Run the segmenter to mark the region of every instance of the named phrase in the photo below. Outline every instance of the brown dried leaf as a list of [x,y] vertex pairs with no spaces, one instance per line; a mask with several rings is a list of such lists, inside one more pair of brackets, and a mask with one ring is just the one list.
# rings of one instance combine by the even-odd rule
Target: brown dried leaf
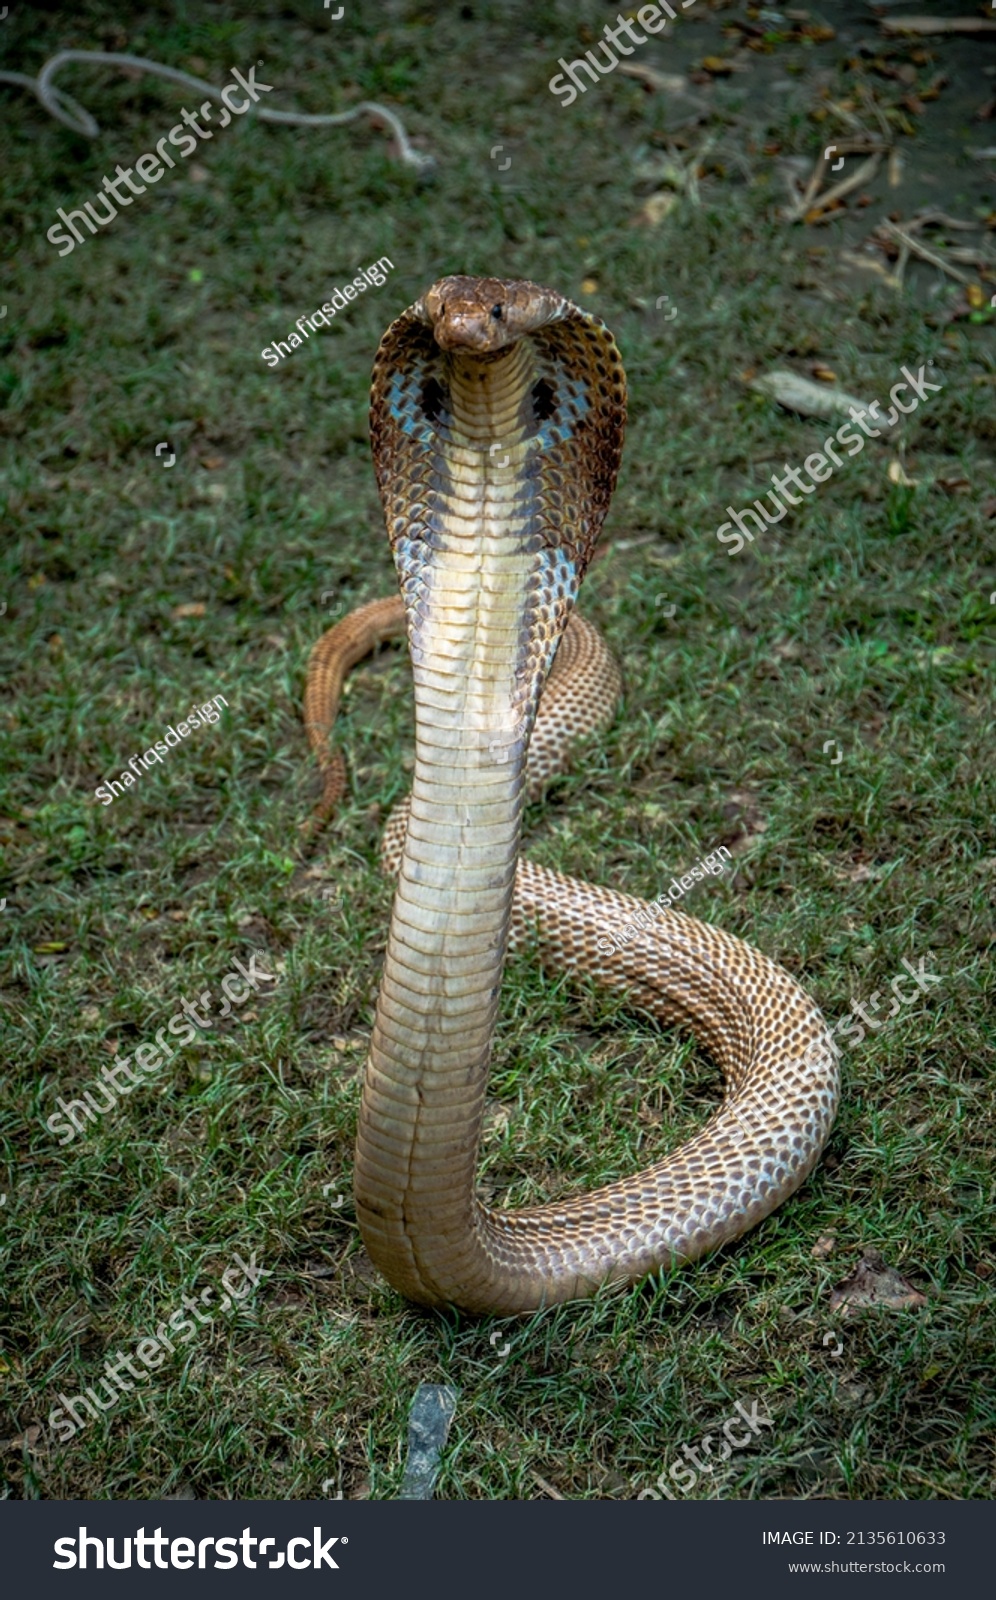
[[880,870],[862,862],[852,863],[853,864],[837,863],[833,864],[832,869],[834,876],[841,880],[856,883],[862,883],[880,877]]
[[893,1309],[919,1309],[927,1304],[927,1298],[894,1269],[888,1266],[879,1252],[869,1249],[863,1256],[853,1274],[831,1292],[830,1309],[849,1316],[862,1309],[875,1306],[883,1306]]
[[656,227],[662,222],[677,203],[678,196],[669,189],[650,196],[645,202],[633,220],[633,225]]
[[202,617],[206,615],[207,609],[206,604],[202,602],[182,603],[175,607],[171,615],[174,620],[190,617]]
[[687,79],[681,76],[662,73],[651,67],[637,63],[623,63],[620,68],[621,74],[642,82],[649,91],[665,91],[680,94],[687,86]]

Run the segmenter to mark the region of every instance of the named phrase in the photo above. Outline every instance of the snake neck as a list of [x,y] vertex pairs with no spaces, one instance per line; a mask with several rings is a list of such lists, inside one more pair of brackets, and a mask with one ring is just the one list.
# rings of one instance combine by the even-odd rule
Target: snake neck
[[389,1261],[393,1283],[424,1304],[452,1303],[457,1281],[488,1270],[477,1240],[473,1181],[514,886],[523,807],[525,758],[539,696],[573,603],[578,581],[572,564],[535,531],[537,487],[518,417],[533,371],[526,342],[485,361],[449,357],[446,465],[437,466],[430,494],[431,538],[405,536],[394,543],[406,606],[415,691],[416,749],[410,818],[394,901],[385,967],[374,1025],[357,1150],[355,1190],[367,1246],[378,1265]]

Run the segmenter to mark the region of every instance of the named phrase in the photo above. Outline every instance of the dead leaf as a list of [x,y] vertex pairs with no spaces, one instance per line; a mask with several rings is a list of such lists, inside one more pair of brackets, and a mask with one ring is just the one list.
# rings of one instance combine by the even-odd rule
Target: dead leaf
[[784,407],[805,416],[829,417],[839,413],[847,415],[852,406],[868,412],[868,403],[838,388],[827,389],[787,369],[776,369],[749,381],[750,387],[776,401]]
[[894,460],[889,463],[887,474],[890,481],[898,486],[913,487],[918,485],[921,480],[915,480],[908,477],[900,461]]
[[687,79],[681,76],[662,73],[651,67],[641,64],[633,64],[623,63],[620,68],[621,75],[629,76],[643,83],[649,91],[664,91],[679,94],[687,88]]
[[861,883],[876,879],[880,876],[880,869],[870,866],[866,863],[859,862],[851,864],[837,863],[832,865],[832,872],[838,880]]
[[[0,1450],[21,1450],[25,1448],[32,1450],[44,1441],[44,1430],[40,1424],[33,1424],[26,1428],[22,1435],[8,1439],[0,1440]],[[0,1360],[0,1370],[10,1370],[6,1363]]]
[[759,807],[758,797],[749,791],[733,790],[722,807],[724,816],[729,821],[738,823],[741,831],[732,839],[724,841],[735,858],[748,850],[753,839],[767,831],[769,825],[763,820]]
[[209,456],[211,457],[201,458],[201,465],[208,470],[216,470],[225,466],[226,462],[224,457],[218,456]]
[[482,1135],[497,1138],[503,1137],[507,1132],[511,1122],[511,1111],[507,1106],[497,1102],[491,1102],[487,1104],[482,1122]]
[[838,199],[819,208],[811,208],[805,212],[802,219],[805,224],[809,226],[821,225],[830,221],[841,212],[847,211],[842,200]]
[[633,220],[633,225],[656,227],[662,222],[677,203],[678,197],[673,191],[665,190],[650,196],[645,202]]
[[173,620],[190,617],[202,617],[206,615],[207,608],[204,602],[192,602],[178,605],[173,610],[171,614]]
[[836,1238],[832,1233],[819,1236],[810,1253],[814,1258],[823,1259],[829,1256],[835,1248]]
[[830,1299],[830,1311],[840,1311],[843,1316],[851,1316],[855,1311],[874,1306],[883,1306],[893,1309],[919,1309],[927,1304],[927,1298],[894,1269],[888,1266],[880,1253],[874,1250],[867,1250],[852,1275],[833,1290]]

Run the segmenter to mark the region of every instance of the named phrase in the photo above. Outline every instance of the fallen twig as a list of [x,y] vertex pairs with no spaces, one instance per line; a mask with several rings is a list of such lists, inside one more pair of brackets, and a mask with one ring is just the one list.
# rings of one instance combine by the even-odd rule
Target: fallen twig
[[811,203],[819,188],[825,169],[825,163],[820,161],[808,180],[805,191],[800,195],[794,174],[788,167],[782,167],[790,204],[788,209],[781,212],[782,219],[788,222],[800,220],[809,210]]
[[954,261],[978,268],[979,270],[996,268],[996,258],[978,249],[951,247],[948,252],[949,258]]
[[955,33],[979,33],[996,32],[996,21],[966,17],[945,19],[923,16],[907,16],[891,18],[880,18],[880,27],[888,34],[912,33],[921,35]]
[[783,220],[791,222],[802,219],[808,221],[817,219],[821,213],[846,195],[867,182],[873,177],[881,162],[883,147],[877,147],[867,161],[853,173],[822,194],[816,194],[815,190],[826,167],[822,158],[812,176],[805,192],[790,210],[782,212]]
[[915,255],[940,269],[961,283],[969,285],[973,280],[953,267],[944,256],[932,250],[912,234],[887,220],[883,220],[877,232],[884,231]]
[[968,231],[972,231],[978,228],[978,223],[962,221],[951,217],[947,214],[938,210],[928,209],[916,213],[907,223],[907,232],[916,232],[924,227],[937,224],[952,229]]
[[882,278],[888,286],[898,290],[902,288],[902,281],[897,267],[896,275],[891,274],[883,264],[870,257],[842,250],[840,258],[845,264],[874,273]]
[[554,1500],[562,1501],[566,1498],[560,1493],[539,1474],[531,1469],[531,1476],[540,1488],[542,1488],[547,1495]]

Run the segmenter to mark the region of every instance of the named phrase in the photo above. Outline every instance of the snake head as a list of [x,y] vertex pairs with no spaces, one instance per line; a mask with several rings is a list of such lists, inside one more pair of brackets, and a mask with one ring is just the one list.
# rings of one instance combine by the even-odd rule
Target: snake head
[[453,275],[438,280],[417,303],[413,310],[416,316],[431,327],[437,344],[444,351],[463,349],[474,354],[490,354],[514,344],[517,340],[565,314],[569,304],[559,294],[526,280],[508,280]]

